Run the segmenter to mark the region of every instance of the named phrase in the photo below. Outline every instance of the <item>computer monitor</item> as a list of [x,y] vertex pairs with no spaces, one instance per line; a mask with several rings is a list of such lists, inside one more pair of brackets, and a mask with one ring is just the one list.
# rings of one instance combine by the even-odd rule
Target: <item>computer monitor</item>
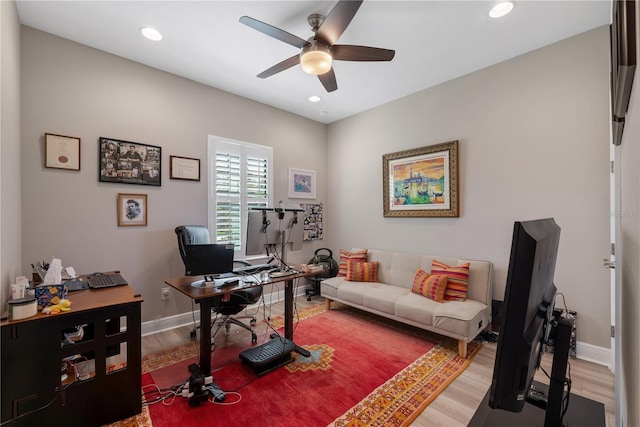
[[304,220],[302,211],[281,209],[260,209],[248,211],[248,217],[245,250],[246,255],[259,255],[266,254],[284,256],[279,252],[283,249],[298,250],[302,250],[303,236]]
[[[489,400],[489,407],[515,412],[521,412],[526,401],[531,402],[530,395],[534,373],[539,367],[544,345],[550,332],[556,289],[554,282],[554,275],[560,235],[560,228],[552,217],[533,221],[515,222],[513,232],[512,242],[501,323]],[[560,395],[561,400],[564,387],[565,373],[560,366]],[[547,405],[555,407],[562,403],[556,398],[551,399],[551,386]],[[559,425],[559,418],[546,425]],[[568,343],[556,343],[556,345],[568,345]],[[566,356],[563,364],[566,371]]]
[[185,251],[186,255],[185,259],[186,271],[186,275],[216,275],[233,272],[234,244],[199,244],[197,245],[185,245]]

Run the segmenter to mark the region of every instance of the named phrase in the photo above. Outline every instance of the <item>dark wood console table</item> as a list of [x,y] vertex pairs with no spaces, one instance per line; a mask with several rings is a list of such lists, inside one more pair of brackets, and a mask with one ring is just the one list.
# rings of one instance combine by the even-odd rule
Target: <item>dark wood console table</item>
[[[96,290],[92,289],[69,293],[67,298],[72,302],[71,311],[55,315],[39,315],[27,319],[1,322],[1,419],[3,424],[14,426],[57,425],[100,426],[141,413],[141,298],[129,285]],[[63,343],[65,332],[76,330],[78,326],[82,327],[83,337]]]

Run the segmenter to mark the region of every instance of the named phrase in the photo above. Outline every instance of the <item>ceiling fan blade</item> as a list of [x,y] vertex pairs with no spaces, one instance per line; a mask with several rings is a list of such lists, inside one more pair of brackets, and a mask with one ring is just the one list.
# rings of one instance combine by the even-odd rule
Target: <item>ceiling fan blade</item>
[[337,90],[337,83],[335,75],[333,68],[331,68],[328,72],[317,76],[327,92],[332,92]]
[[257,77],[263,79],[285,70],[294,66],[300,63],[300,58],[298,54],[286,59],[257,75]]
[[322,24],[316,32],[316,38],[322,41],[329,46],[333,45],[343,33],[352,20],[362,3],[362,0],[350,1],[352,0],[340,0],[329,13]]
[[247,16],[243,16],[238,20],[242,23],[262,33],[279,40],[296,47],[301,48],[310,44],[310,43],[305,40],[283,30]]
[[372,47],[351,45],[334,45],[331,49],[332,56],[334,60],[355,61],[391,61],[395,55],[395,50]]

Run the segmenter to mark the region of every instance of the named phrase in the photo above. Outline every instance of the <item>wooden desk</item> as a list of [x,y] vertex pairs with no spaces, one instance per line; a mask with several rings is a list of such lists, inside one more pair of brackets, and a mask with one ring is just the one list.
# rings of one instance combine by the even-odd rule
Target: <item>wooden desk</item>
[[[55,315],[39,315],[26,319],[0,322],[2,346],[1,351],[1,384],[2,390],[1,405],[2,423],[20,416],[12,425],[34,426],[69,422],[75,425],[100,426],[141,413],[141,299],[129,285],[96,290],[92,289],[69,293],[67,298],[72,302],[71,311]],[[79,354],[91,362],[81,365],[86,368],[93,365],[93,372],[82,380],[74,380],[74,374],[65,383],[61,379],[63,359]],[[62,345],[63,331],[74,328],[79,325],[85,325],[83,339],[71,345]]]
[[[210,376],[211,370],[211,311],[213,299],[218,296],[250,287],[261,286],[260,284],[239,277],[239,285],[224,288],[208,287],[195,287],[190,285],[194,282],[202,280],[204,276],[185,276],[177,278],[169,279],[164,282],[200,304],[200,372],[206,376]],[[314,273],[300,273],[271,279],[262,285],[272,284],[281,282],[285,282],[285,308],[284,321],[285,337],[293,342],[293,283],[295,279],[306,277]],[[303,349],[296,346],[296,351],[301,351],[305,356],[310,354]]]

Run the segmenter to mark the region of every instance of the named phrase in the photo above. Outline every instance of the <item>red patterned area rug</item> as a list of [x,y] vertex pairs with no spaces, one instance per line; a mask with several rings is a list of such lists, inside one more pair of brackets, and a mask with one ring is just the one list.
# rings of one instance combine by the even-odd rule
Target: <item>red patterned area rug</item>
[[[145,407],[141,415],[115,423],[113,427],[216,426],[268,427],[328,426],[408,426],[437,395],[466,368],[482,344],[473,342],[468,345],[469,359],[460,359],[457,354],[457,341],[384,319],[343,306],[328,311],[319,305],[301,312],[294,336],[296,343],[310,351],[311,356],[307,358],[294,353],[296,361],[258,378],[238,357],[239,352],[250,346],[249,342],[216,349],[212,356],[212,374],[217,385],[228,393],[224,403],[207,402],[197,407],[190,407],[186,398],[172,397]],[[192,344],[145,357],[143,361],[143,384],[145,392],[156,386],[162,389],[183,384],[189,379],[188,365],[198,362],[198,348]]]

